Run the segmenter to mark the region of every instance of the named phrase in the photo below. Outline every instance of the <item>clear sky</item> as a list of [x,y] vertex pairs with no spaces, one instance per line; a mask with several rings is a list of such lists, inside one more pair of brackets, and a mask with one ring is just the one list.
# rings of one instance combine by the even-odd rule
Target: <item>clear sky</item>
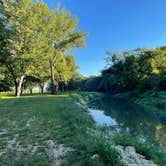
[[76,62],[81,68],[77,71],[86,76],[99,74],[105,65],[105,50],[116,50],[133,49],[139,47],[155,47],[166,44],[166,0],[44,0],[50,7],[54,4],[60,3],[62,7],[71,11],[72,15],[77,15],[79,22],[79,28],[90,34],[86,38],[86,48],[77,50],[73,53],[75,53]]

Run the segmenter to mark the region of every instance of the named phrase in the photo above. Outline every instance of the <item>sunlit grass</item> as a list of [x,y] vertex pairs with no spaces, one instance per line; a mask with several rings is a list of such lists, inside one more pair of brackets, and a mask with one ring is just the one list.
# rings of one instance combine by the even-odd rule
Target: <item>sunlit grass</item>
[[[46,166],[50,165],[52,159],[45,153],[45,149],[42,148],[45,147],[44,142],[48,140],[52,140],[57,142],[59,144],[63,144],[68,147],[69,147],[75,150],[67,156],[64,165],[67,166],[71,165],[75,165],[82,166],[80,165],[102,166],[100,165],[106,166],[112,163],[112,166],[118,166],[123,165],[120,161],[120,155],[115,149],[111,147],[111,144],[107,144],[101,139],[96,140],[95,136],[93,137],[86,131],[89,129],[97,129],[93,121],[90,116],[84,109],[77,105],[76,101],[71,97],[69,93],[63,93],[58,95],[48,95],[50,94],[43,95],[25,96],[18,98],[11,96],[7,96],[0,100],[0,132],[6,131],[1,137],[0,142],[0,153],[4,151],[4,154],[0,156],[0,163],[5,166],[6,165],[10,165],[10,166],[22,164],[33,165],[42,165],[42,162]],[[33,155],[28,148],[30,146],[39,146],[38,150]],[[11,149],[7,148],[12,140],[16,140],[15,145]],[[98,150],[100,156],[96,161],[92,157]],[[23,152],[19,152],[20,149],[17,144],[26,150]],[[21,156],[18,159],[18,153]]]
[[[26,98],[41,97],[54,97],[57,95],[53,95],[48,93],[43,94],[43,95],[39,93],[34,93],[32,94],[26,93],[19,97],[20,98]],[[0,99],[10,99],[19,98],[15,96],[14,93],[0,93]],[[60,97],[68,97],[69,95],[69,93],[67,92],[63,93],[56,94]]]

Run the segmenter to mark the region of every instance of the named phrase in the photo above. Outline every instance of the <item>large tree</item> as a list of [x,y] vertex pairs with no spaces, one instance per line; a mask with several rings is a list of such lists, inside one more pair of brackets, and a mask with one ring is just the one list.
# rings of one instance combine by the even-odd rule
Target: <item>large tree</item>
[[34,2],[31,0],[3,0],[0,6],[0,16],[4,21],[4,28],[7,35],[3,35],[6,37],[5,49],[6,47],[5,54],[1,54],[1,62],[3,62],[11,75],[15,86],[15,94],[20,97],[22,85],[25,78],[34,74],[34,70],[40,70],[41,68],[41,73],[39,77],[46,78],[46,76],[41,76],[43,74],[43,70],[49,74],[46,70],[49,68],[43,66],[43,62],[49,64],[50,68],[50,77],[52,84],[52,93],[56,92],[55,86],[58,87],[58,83],[55,77],[55,68],[58,57],[63,54],[64,55],[67,50],[77,47],[84,46],[84,42],[83,38],[84,34],[82,31],[76,31],[75,29],[77,26],[77,21],[76,17],[71,17],[70,12],[67,12],[63,9],[57,8],[50,10],[47,5],[42,2]]
[[68,89],[68,85],[69,81],[75,73],[77,68],[76,64],[75,66],[75,61],[73,56],[72,55],[68,55],[64,56],[63,53],[60,58],[60,55],[56,62],[55,71],[55,77],[58,83],[59,87],[60,90],[63,91],[65,90],[65,87],[67,91]]
[[[56,69],[55,69],[58,62],[59,56],[64,55],[67,51],[76,47],[82,47],[84,46],[84,42],[83,38],[85,35],[86,34],[79,30],[76,31],[77,25],[78,25],[77,18],[75,17],[71,17],[71,15],[69,11],[66,12],[63,8],[62,10],[58,8],[54,10],[52,10],[52,16],[55,23],[56,24],[52,23],[52,27],[51,25],[48,30],[50,33],[50,27],[52,31],[52,32],[48,38],[49,43],[52,45],[53,45],[53,49],[49,59],[50,66],[51,82],[51,88],[52,94],[55,94],[58,89],[58,82],[56,78],[55,77],[55,73],[57,73]],[[55,36],[54,38],[52,37]]]
[[17,1],[13,0],[3,0],[3,2],[0,7],[1,9],[1,16],[5,21],[5,27],[10,33],[8,37],[7,44],[8,51],[6,54],[2,55],[3,62],[12,76],[15,87],[15,94],[20,97],[21,92],[22,84],[25,77],[30,74],[31,69],[34,64],[35,64],[36,60],[40,60],[40,56],[38,52],[40,45],[37,44],[40,43],[40,35],[39,31],[41,26],[39,21],[41,21],[35,19],[34,15],[40,15],[42,14],[37,11],[39,10],[43,10],[40,8],[36,8],[34,4],[31,0],[21,0]]

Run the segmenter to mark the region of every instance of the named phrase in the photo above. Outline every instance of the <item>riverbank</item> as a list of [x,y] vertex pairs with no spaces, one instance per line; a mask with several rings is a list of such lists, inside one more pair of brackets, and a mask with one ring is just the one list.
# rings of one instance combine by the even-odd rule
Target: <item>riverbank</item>
[[[140,154],[143,156],[147,159],[155,161],[158,165],[162,165],[166,162],[165,159],[165,155],[161,150],[157,144],[153,144],[150,140],[141,139],[139,135],[137,136],[130,133],[125,130],[121,129],[121,130],[117,132],[118,133],[114,135],[116,136],[112,138],[111,139],[118,148],[120,144],[120,149],[124,149],[121,151],[123,151],[122,156],[124,157],[126,152],[125,149],[129,147],[129,149],[133,149],[133,155],[135,150],[138,154],[138,155],[136,154],[132,157],[136,160],[141,162],[141,158],[140,160],[139,155]],[[120,104],[118,107],[121,110],[122,118],[125,113],[127,116],[128,112],[126,109],[126,113],[125,112],[123,113],[125,110],[122,106],[124,102],[115,102],[117,103],[112,102],[112,99],[105,95],[105,94],[93,92],[94,93],[88,92],[79,92],[79,94],[75,94],[75,98],[81,103],[85,106],[85,99],[88,104],[88,106],[92,108],[92,111],[90,110],[92,113],[93,109],[107,110],[107,105],[107,103],[112,103],[109,107],[108,108],[110,108],[114,110],[116,107],[114,109],[114,104]],[[133,115],[134,111],[137,115],[139,113],[131,107],[131,112]],[[106,110],[106,115],[108,115],[106,118],[108,119],[109,116],[109,109],[108,113]],[[105,130],[109,129],[108,130],[109,133],[110,129],[110,127],[106,127]],[[115,110],[115,115],[117,115],[119,111],[118,109],[117,112]],[[111,131],[115,127],[111,126]],[[127,163],[128,159],[126,160],[125,160],[127,165],[130,163]],[[147,115],[146,111],[142,111]],[[138,164],[133,162],[135,161],[132,161],[133,163],[137,165]],[[99,117],[94,118],[98,120]],[[100,118],[99,120],[99,124],[101,122]],[[119,125],[118,130],[121,128]],[[127,101],[125,105],[128,103]],[[131,161],[130,159],[129,157],[129,161]],[[106,99],[107,102],[105,102]],[[153,112],[150,113],[153,114]],[[98,113],[97,116],[99,115]],[[103,121],[104,123],[104,118]]]
[[142,94],[137,94],[133,92],[120,93],[113,96],[113,97],[117,99],[121,99],[126,100],[130,102],[130,101],[141,105],[153,107],[164,110],[166,110],[166,91],[148,91],[150,92],[146,92]]

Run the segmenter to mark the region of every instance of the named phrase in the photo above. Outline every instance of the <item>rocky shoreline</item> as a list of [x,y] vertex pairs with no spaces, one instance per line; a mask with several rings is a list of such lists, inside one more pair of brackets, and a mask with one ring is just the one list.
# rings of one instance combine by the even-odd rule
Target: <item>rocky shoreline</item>
[[123,146],[117,145],[119,146],[115,146],[115,147],[120,153],[122,157],[122,161],[125,165],[130,166],[158,166],[152,162],[153,161],[147,160],[146,160],[144,156],[138,153],[136,153],[136,151],[134,147],[130,146],[125,147]]

